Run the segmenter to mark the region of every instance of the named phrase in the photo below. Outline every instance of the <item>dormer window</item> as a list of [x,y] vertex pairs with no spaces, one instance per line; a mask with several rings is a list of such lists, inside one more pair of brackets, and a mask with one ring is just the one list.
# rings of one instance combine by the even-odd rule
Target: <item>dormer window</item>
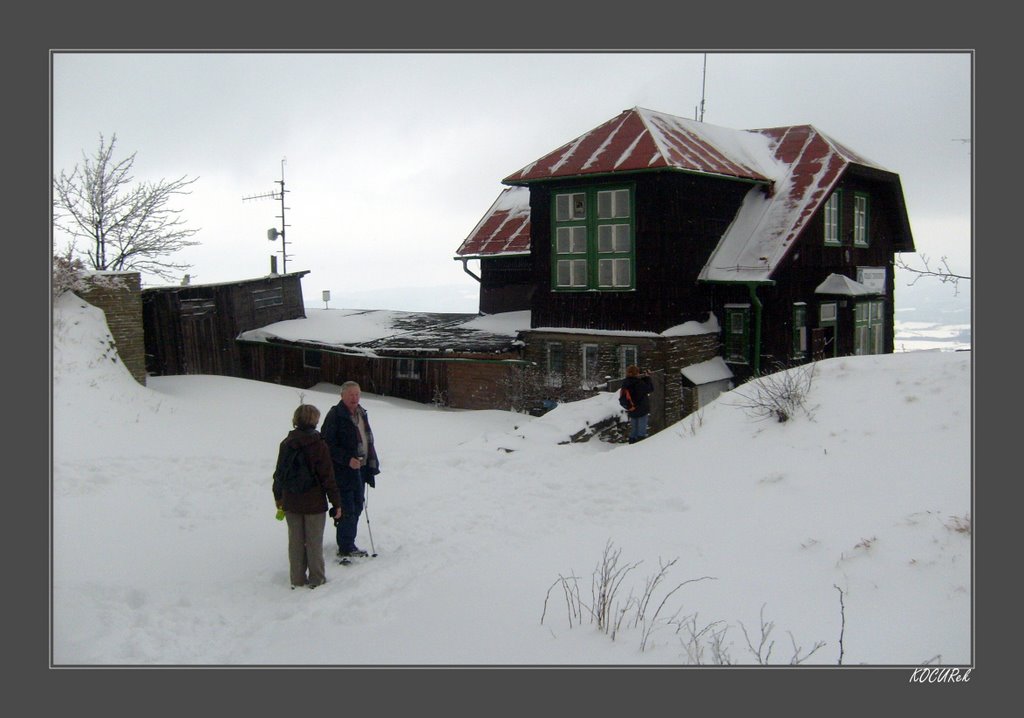
[[614,291],[632,290],[635,286],[634,219],[632,189],[628,187],[597,187],[553,193],[552,285],[554,290],[567,291],[591,290]]

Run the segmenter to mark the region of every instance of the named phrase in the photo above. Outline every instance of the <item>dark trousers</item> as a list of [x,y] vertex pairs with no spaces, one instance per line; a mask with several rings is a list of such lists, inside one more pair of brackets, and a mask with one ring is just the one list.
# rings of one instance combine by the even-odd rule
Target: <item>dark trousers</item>
[[352,474],[339,484],[343,514],[342,520],[338,522],[336,533],[337,544],[340,551],[349,552],[356,549],[355,541],[359,518],[363,508],[365,497],[365,483],[361,470],[356,470],[354,478]]

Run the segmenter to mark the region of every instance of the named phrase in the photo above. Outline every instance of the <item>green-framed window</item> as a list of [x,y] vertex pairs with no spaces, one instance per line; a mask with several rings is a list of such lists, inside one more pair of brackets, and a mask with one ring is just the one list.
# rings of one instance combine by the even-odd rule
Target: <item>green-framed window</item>
[[825,204],[823,213],[824,225],[824,244],[831,245],[837,246],[841,244],[841,214],[842,194],[841,190],[836,189],[828,199]]
[[558,291],[600,290],[605,291],[627,291],[635,288],[635,239],[634,192],[632,186],[605,186],[566,190],[552,192],[552,288]]
[[870,241],[869,232],[869,198],[867,194],[857,192],[854,196],[853,235],[854,246],[867,247]]
[[854,308],[854,354],[859,355],[879,354],[883,353],[884,326],[884,302],[880,300],[858,301]]
[[728,362],[749,364],[750,350],[750,304],[741,304],[739,305],[725,305],[725,327],[724,331],[725,357]]
[[799,301],[793,304],[793,335],[792,358],[797,359],[801,359],[806,358],[808,351],[807,318],[807,304]]

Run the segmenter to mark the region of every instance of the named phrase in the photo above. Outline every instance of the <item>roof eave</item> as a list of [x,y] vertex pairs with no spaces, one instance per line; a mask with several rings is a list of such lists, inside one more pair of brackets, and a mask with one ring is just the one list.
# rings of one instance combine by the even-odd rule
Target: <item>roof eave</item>
[[582,181],[612,177],[622,178],[627,175],[644,174],[663,172],[677,173],[729,180],[755,185],[772,185],[772,180],[746,177],[674,167],[654,167],[656,168],[623,170],[608,172],[581,173],[524,179],[516,179],[504,178],[501,183],[512,186],[525,186],[571,180]]

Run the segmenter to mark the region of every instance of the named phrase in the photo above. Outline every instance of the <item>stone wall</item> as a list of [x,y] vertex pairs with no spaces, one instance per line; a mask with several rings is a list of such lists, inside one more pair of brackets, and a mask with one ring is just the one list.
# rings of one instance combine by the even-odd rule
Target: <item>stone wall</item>
[[103,277],[113,277],[119,280],[121,286],[114,288],[94,285],[89,289],[76,292],[82,299],[104,311],[107,324],[122,362],[139,383],[145,385],[146,381],[145,348],[140,275],[136,272],[121,272],[117,273],[105,273]]
[[[634,346],[638,349],[640,366],[651,373],[656,392],[651,397],[650,431],[654,433],[683,418],[695,409],[692,393],[684,390],[681,372],[683,368],[709,360],[722,352],[719,332],[677,336],[626,334],[621,335],[573,333],[560,333],[555,330],[531,330],[523,334],[526,344],[522,357],[534,365],[534,404],[544,400],[573,401],[595,395],[599,391],[618,390],[623,375],[620,350],[624,346]],[[602,380],[594,389],[586,388],[581,380],[582,364],[582,348],[584,344],[597,345],[597,376],[608,381],[606,386]],[[562,345],[564,364],[561,382],[546,376],[547,346],[551,341]]]

